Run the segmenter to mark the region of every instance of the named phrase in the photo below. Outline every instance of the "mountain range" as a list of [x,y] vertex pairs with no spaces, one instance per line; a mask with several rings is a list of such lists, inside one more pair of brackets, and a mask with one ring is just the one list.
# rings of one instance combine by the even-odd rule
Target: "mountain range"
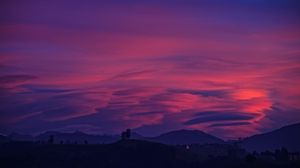
[[[198,130],[179,130],[177,131],[173,131],[160,135],[156,137],[145,137],[137,133],[133,132],[131,135],[131,139],[144,140],[154,142],[171,145],[195,144],[205,144],[220,143],[224,143],[224,141],[218,138]],[[116,142],[121,139],[119,135],[92,135],[77,131],[73,133],[64,133],[49,131],[35,137],[35,141],[47,142],[52,134],[54,138],[54,143],[77,143],[81,144],[87,142],[91,144],[104,144]]]
[[274,150],[279,149],[283,147],[289,150],[290,151],[300,151],[300,123],[297,124],[289,125],[267,133],[255,135],[248,138],[245,138],[242,142],[242,147],[249,151],[256,151],[261,152],[259,151]]
[[[300,123],[296,124],[290,125],[267,133],[259,134],[249,137],[239,141],[239,144],[248,151],[259,151],[272,150],[279,149],[283,147],[291,151],[300,151]],[[7,142],[8,140],[19,141],[34,141],[42,143],[47,143],[50,136],[53,136],[53,140],[55,144],[98,144],[107,144],[116,142],[121,139],[119,135],[92,135],[77,131],[73,133],[64,133],[52,131],[48,131],[35,137],[14,133],[8,136],[1,135],[0,142]],[[197,144],[201,145],[204,144],[218,144],[229,143],[221,139],[201,131],[197,130],[178,130],[162,134],[158,136],[154,137],[145,137],[137,133],[133,132],[131,138],[131,139],[142,140],[160,143],[170,145],[174,145]]]

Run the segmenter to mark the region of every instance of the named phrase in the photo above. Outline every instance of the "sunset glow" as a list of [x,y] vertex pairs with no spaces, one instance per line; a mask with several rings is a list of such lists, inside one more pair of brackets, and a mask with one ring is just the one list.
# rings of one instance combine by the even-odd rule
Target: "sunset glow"
[[131,128],[135,131],[150,136],[177,129],[199,129],[225,139],[230,138],[244,137],[300,121],[300,39],[299,2],[291,0],[284,1],[270,0],[262,1],[256,0],[200,1],[188,0],[184,3],[178,0],[170,1],[125,1],[119,0],[80,3],[76,1],[38,1],[34,0],[24,1],[13,0],[1,4],[1,10],[6,14],[1,16],[0,35],[0,133],[21,132],[35,134],[48,130],[69,131],[80,130],[90,133],[118,133],[127,128]]

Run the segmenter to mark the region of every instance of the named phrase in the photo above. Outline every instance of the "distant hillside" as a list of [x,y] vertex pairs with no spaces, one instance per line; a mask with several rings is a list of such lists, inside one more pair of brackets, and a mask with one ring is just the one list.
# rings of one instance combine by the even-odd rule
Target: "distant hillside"
[[56,144],[62,143],[67,144],[75,144],[73,143],[82,144],[86,143],[93,144],[104,144],[113,143],[119,140],[120,139],[119,136],[107,135],[92,135],[77,131],[73,133],[64,133],[52,131],[49,131],[39,135],[34,139],[37,141],[46,142],[48,141],[50,136],[53,136],[54,142]]
[[0,144],[4,143],[9,142],[10,139],[6,136],[0,134]]
[[[250,137],[243,140],[240,146],[244,148],[248,151],[262,151],[280,149],[278,148],[284,147],[291,151],[300,151],[300,123],[295,125],[286,126],[268,133],[261,134]],[[35,137],[14,133],[7,136],[0,136],[0,143],[11,141],[36,141],[40,143],[47,143],[50,137],[53,136],[54,144],[107,144],[114,143],[121,139],[119,135],[92,135],[88,134],[78,131],[71,133],[64,133],[52,131],[48,131]],[[156,137],[144,137],[134,132],[131,134],[131,139],[148,141],[171,145],[200,144],[222,144],[225,142],[223,140],[198,130],[178,130],[162,134]]]
[[[191,144],[204,144],[221,143],[224,141],[211,135],[205,133],[201,131],[193,130],[177,130],[179,131],[174,131],[167,133],[161,135],[156,137],[144,137],[134,132],[131,134],[131,139],[151,141],[151,142],[155,142],[172,145]],[[40,135],[35,138],[36,141],[47,142],[52,134],[53,135],[55,144],[63,143],[72,144],[76,143],[81,144],[87,142],[90,144],[106,144],[113,143],[120,140],[120,136],[116,135],[92,135],[77,131],[73,133],[64,133],[49,131]]]
[[242,147],[243,147],[249,151],[258,151],[273,150],[278,149],[282,147],[284,147],[290,151],[300,151],[300,123],[296,124],[287,126],[281,128],[267,133],[256,135],[253,136],[245,139],[242,143]]
[[23,134],[17,133],[12,133],[7,137],[11,140],[16,141],[33,141],[34,139],[34,137],[30,135]]
[[209,144],[220,143],[224,143],[224,141],[218,138],[203,132],[198,130],[176,130],[178,131],[174,131],[167,133],[161,135],[156,137],[147,139],[148,140],[165,144],[175,145],[190,144]]

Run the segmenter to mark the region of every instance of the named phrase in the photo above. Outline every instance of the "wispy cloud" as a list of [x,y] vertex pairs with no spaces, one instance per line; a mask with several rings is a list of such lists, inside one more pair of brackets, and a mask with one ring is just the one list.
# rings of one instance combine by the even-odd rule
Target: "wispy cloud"
[[[300,120],[298,111],[300,107],[299,76],[300,72],[299,45],[300,34],[299,29],[299,2],[295,0],[281,1],[244,1],[240,0],[220,1],[126,1],[116,0],[112,1],[87,3],[72,2],[72,8],[68,4],[72,1],[38,2],[32,0],[24,2],[11,1],[2,4],[1,8],[4,13],[0,28],[0,71],[0,131],[5,132],[17,131],[38,132],[48,129],[67,130],[81,127],[85,130],[108,132],[119,132],[127,126],[151,135],[179,128],[201,129],[222,137],[233,137],[246,136]],[[56,12],[49,15],[50,10]]]

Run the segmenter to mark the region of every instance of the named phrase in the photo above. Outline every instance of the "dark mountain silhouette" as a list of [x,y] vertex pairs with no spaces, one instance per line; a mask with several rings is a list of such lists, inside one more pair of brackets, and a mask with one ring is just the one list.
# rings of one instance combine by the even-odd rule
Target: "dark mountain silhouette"
[[46,142],[48,141],[50,136],[53,136],[54,142],[56,144],[62,143],[65,144],[72,144],[76,143],[81,144],[87,143],[94,144],[100,144],[104,143],[105,144],[109,143],[113,143],[119,140],[120,139],[119,136],[113,135],[92,135],[77,131],[73,133],[64,133],[52,131],[49,131],[39,135],[34,139],[37,141]]
[[3,135],[0,134],[0,144],[9,142],[10,140],[7,136]]
[[300,151],[300,123],[297,124],[295,124],[283,127],[279,129],[266,133],[252,136],[243,140],[242,144],[242,148],[243,147],[249,151],[260,151],[273,150],[280,149],[282,146],[290,151]]
[[[35,168],[37,167],[50,168],[56,167],[61,168],[81,168],[94,167],[117,168],[197,168],[201,167],[210,168],[233,168],[248,168],[252,167],[259,168],[273,167],[280,168],[298,168],[300,164],[300,161],[276,160],[268,160],[256,159],[254,155],[241,156],[237,151],[233,150],[232,146],[216,144],[212,146],[214,144],[206,145],[191,145],[189,150],[185,145],[174,146],[139,140],[122,140],[111,144],[98,144],[94,145],[88,144],[40,144],[29,142],[12,141],[4,144],[0,144],[0,167],[7,167],[16,168],[20,167]],[[220,155],[218,151],[219,148],[224,148],[226,152]]]
[[[161,143],[170,145],[193,144],[203,144],[220,143],[224,143],[224,141],[211,135],[205,133],[201,131],[193,130],[177,130],[179,131],[174,131],[166,133],[156,137],[145,137],[137,133],[133,132],[131,135],[131,139],[142,140]],[[82,144],[86,141],[91,144],[105,144],[117,142],[121,137],[118,135],[92,135],[77,131],[73,133],[62,133],[53,131],[49,131],[40,135],[35,138],[36,141],[47,142],[50,136],[53,136],[55,144],[63,143],[67,143],[71,144],[76,143]]]
[[[91,135],[78,131],[71,133],[64,133],[49,131],[35,137],[35,142],[26,141],[10,140],[9,136],[0,135],[0,167],[26,167],[30,168],[39,167],[52,168],[50,167],[78,168],[95,167],[120,168],[118,167],[131,168],[163,168],[167,167],[174,168],[194,168],[198,167],[213,168],[252,167],[263,168],[267,167],[288,168],[297,168],[300,164],[300,154],[294,150],[300,151],[299,144],[300,140],[299,135],[300,124],[295,124],[264,134],[258,135],[245,139],[240,146],[240,141],[232,143],[226,143],[222,140],[201,131],[193,130],[182,130],[174,131],[150,138],[144,137],[136,133],[132,133],[131,139],[121,139],[121,135]],[[272,152],[252,153],[253,150],[262,151],[282,148],[281,147],[287,148],[288,150],[283,149]],[[240,147],[247,147],[247,151]]]
[[135,132],[132,132],[131,135],[131,139],[141,140],[145,140],[147,138]]
[[33,141],[34,139],[34,137],[30,135],[23,134],[17,133],[13,132],[15,133],[11,133],[8,137],[10,140],[17,141]]
[[[252,136],[244,139],[241,143],[241,147],[245,148],[248,151],[258,151],[275,150],[284,147],[290,151],[300,151],[300,123],[295,125],[286,126],[268,133],[261,134]],[[33,138],[32,136],[15,133],[13,133],[8,136],[0,135],[0,143],[12,141],[34,141],[40,143],[49,143],[49,138],[53,135],[53,143],[56,144],[107,144],[114,143],[121,139],[120,135],[92,135],[88,134],[78,131],[71,133],[64,133],[52,131],[48,131]],[[198,130],[178,130],[162,134],[156,137],[145,137],[137,133],[133,132],[130,139],[141,140],[155,142],[169,145],[202,144],[222,144],[226,142],[218,138]]]
[[174,145],[193,144],[209,144],[220,143],[224,143],[224,141],[218,138],[203,132],[198,130],[176,130],[178,131],[174,131],[166,133],[156,137],[151,138],[147,138],[147,140],[148,140],[165,144]]
[[[79,168],[84,167],[105,167],[109,168],[112,167],[138,168],[142,167],[147,168],[161,168],[170,167],[174,168],[193,167],[192,163],[196,161],[195,157],[187,152],[168,145],[145,141],[135,140],[123,140],[111,144],[89,145],[76,145],[72,144],[68,145],[38,145],[33,143],[19,142],[12,142],[1,146],[0,155],[0,166],[7,167],[62,167],[66,168],[77,167]],[[17,158],[18,162],[15,161]]]

